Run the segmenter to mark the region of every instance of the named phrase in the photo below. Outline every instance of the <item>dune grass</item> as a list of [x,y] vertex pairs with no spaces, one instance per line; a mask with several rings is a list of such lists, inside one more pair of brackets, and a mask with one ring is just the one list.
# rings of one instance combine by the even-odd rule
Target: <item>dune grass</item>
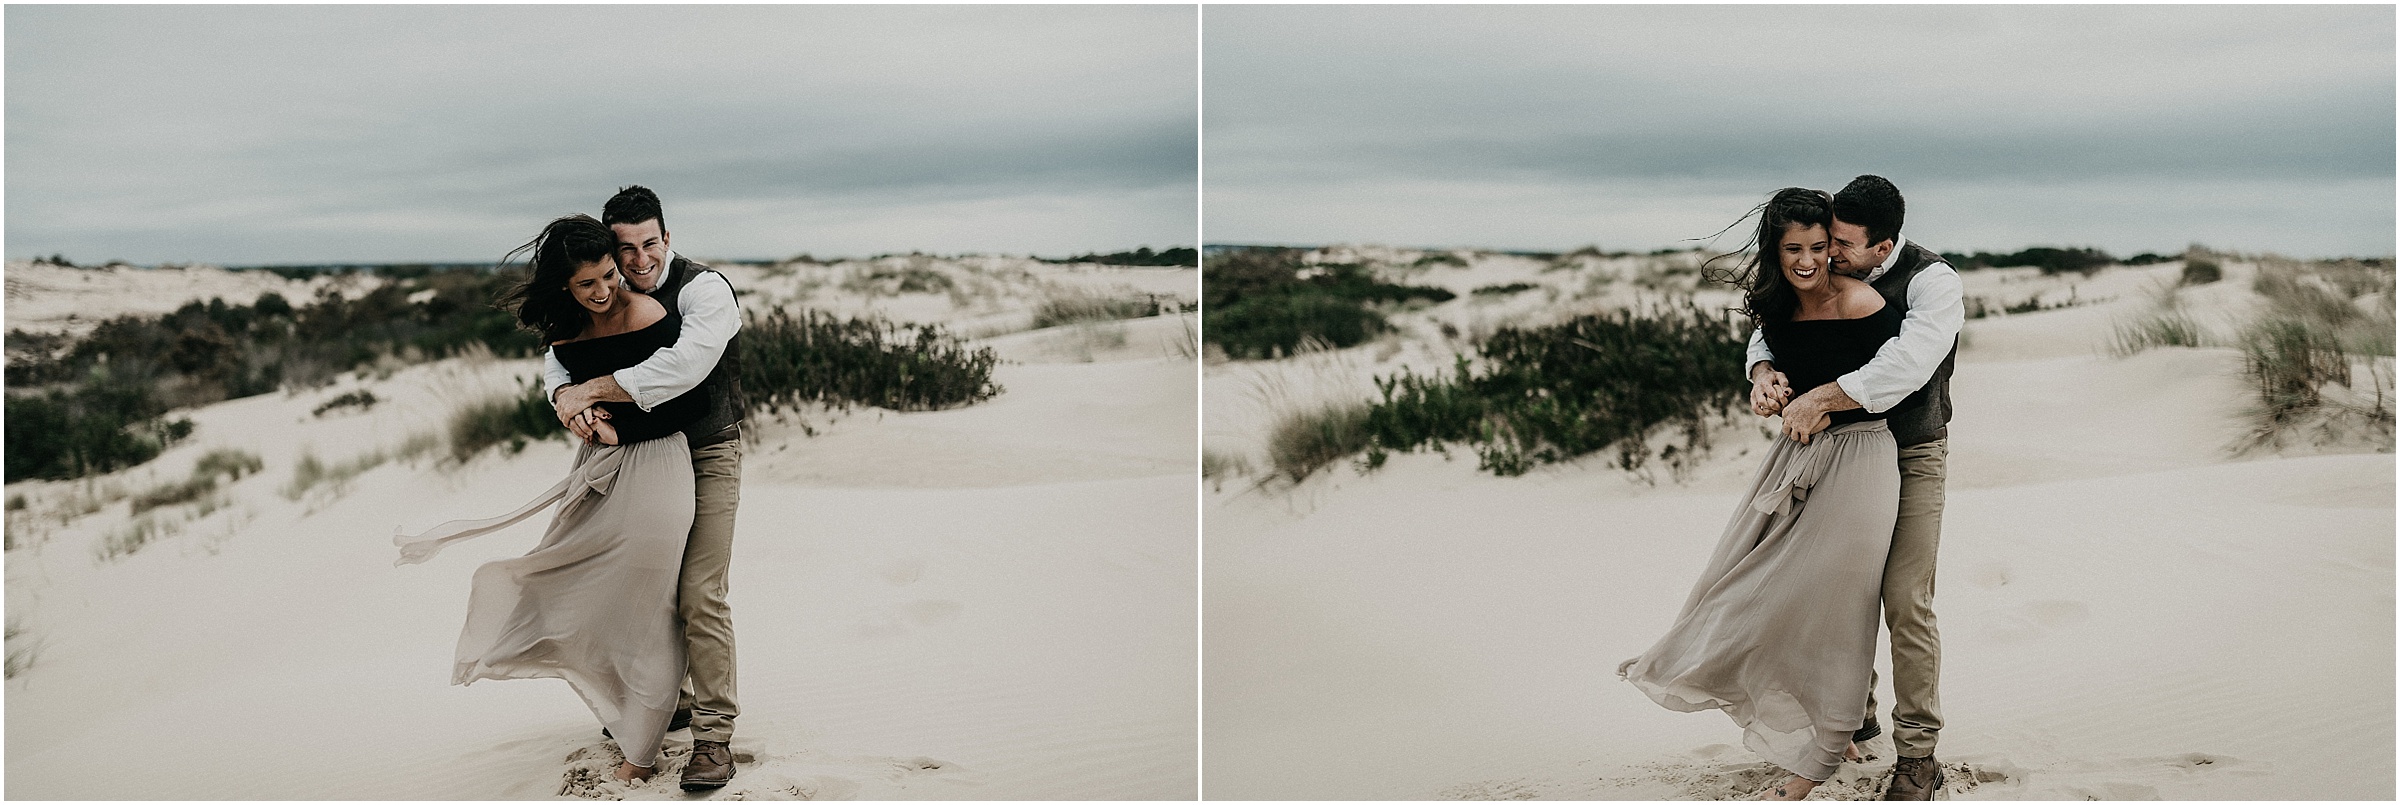
[[392,454],[381,448],[376,448],[337,463],[328,464],[316,456],[313,451],[304,451],[295,465],[292,480],[281,490],[285,499],[297,501],[319,486],[329,486],[337,497],[342,494],[350,480],[389,461]]
[[535,440],[566,438],[567,434],[537,379],[518,391],[493,395],[465,404],[452,413],[446,433],[449,459],[463,463],[490,447],[503,446],[513,456]]
[[1155,295],[1131,293],[1113,295],[1081,288],[1064,288],[1051,291],[1035,309],[1030,326],[1036,329],[1086,322],[1105,322],[1147,317],[1174,310],[1173,304],[1162,305]]
[[2111,352],[2120,357],[2127,357],[2155,347],[2197,347],[2213,345],[2216,341],[2182,306],[2177,285],[2161,285],[2154,293],[2151,305],[2131,319],[2120,320],[2115,323]]
[[[2327,442],[2361,434],[2390,450],[2395,423],[2388,362],[2393,352],[2393,276],[2390,263],[2352,260],[2301,262],[2269,258],[2262,260],[2252,288],[2267,299],[2266,307],[2236,338],[2255,398],[2248,410],[2251,426],[2240,448],[2251,449],[2275,446],[2299,437]],[[2354,364],[2363,364],[2369,370],[2363,379],[2354,372]]]
[[1337,402],[1291,412],[1276,422],[1268,438],[1268,460],[1276,475],[1297,484],[1327,466],[1368,449],[1373,442],[1366,426],[1371,407],[1363,403]]

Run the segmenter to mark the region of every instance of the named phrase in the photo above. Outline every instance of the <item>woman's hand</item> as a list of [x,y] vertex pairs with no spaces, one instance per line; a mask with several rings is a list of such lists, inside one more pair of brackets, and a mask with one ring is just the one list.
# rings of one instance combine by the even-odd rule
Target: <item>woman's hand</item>
[[[593,406],[572,418],[569,424],[569,429],[583,437],[588,444],[617,444],[614,428],[604,422],[611,417],[604,408]],[[601,428],[606,428],[606,438],[602,439]]]
[[594,443],[606,445],[619,445],[618,435],[613,426],[603,420],[593,423]]
[[1750,400],[1754,413],[1765,418],[1777,415],[1793,397],[1787,378],[1783,373],[1767,368],[1768,364],[1760,363],[1753,373]]

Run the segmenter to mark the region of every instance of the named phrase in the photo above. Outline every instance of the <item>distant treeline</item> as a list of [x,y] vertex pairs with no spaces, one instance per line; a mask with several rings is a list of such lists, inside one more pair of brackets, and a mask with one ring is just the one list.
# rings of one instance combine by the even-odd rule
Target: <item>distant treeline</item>
[[1087,254],[1061,259],[1035,258],[1047,263],[1057,264],[1072,263],[1092,263],[1108,265],[1137,266],[1172,266],[1195,267],[1199,265],[1199,251],[1193,248],[1177,247],[1155,252],[1145,246],[1132,251],[1106,254]]
[[2121,260],[2100,249],[2086,248],[2031,247],[2015,253],[2001,254],[1987,252],[1963,253],[1944,252],[1940,255],[1957,270],[2016,267],[2036,267],[2046,274],[2073,272],[2089,274],[2109,265],[2146,265],[2182,259],[2182,255],[2164,255],[2145,253]]

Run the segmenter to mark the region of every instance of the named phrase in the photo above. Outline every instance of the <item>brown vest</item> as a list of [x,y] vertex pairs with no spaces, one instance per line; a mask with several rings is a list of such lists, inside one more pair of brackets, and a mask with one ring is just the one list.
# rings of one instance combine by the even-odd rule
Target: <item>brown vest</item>
[[[1954,367],[1958,344],[1954,337],[1950,350],[1925,386],[1906,398],[1887,412],[1888,423],[1898,445],[1905,447],[1947,438],[1946,427],[1952,412],[1949,383]],[[1887,304],[1907,314],[1908,288],[1913,279],[1929,266],[1946,262],[1938,255],[1909,240],[1903,247],[1892,269],[1870,284],[1885,298]]]
[[[720,359],[700,385],[690,393],[706,393],[708,400],[707,413],[683,431],[690,446],[696,448],[724,442],[739,436],[739,424],[743,421],[746,410],[746,400],[740,385],[740,335],[738,331],[728,342]],[[671,262],[669,277],[649,295],[680,314],[678,302],[681,290],[695,277],[703,273],[717,273],[707,266],[678,256]]]

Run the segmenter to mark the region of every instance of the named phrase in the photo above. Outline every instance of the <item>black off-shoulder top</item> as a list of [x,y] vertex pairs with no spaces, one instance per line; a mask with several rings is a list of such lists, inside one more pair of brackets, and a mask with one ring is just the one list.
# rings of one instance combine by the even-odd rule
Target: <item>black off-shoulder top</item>
[[[680,332],[681,317],[671,310],[660,321],[638,330],[555,345],[552,353],[577,384],[639,364],[660,349],[674,344]],[[620,444],[630,444],[667,436],[676,436],[707,412],[706,397],[697,388],[645,412],[632,402],[603,402],[598,404],[610,413],[609,423],[616,429]]]
[[[1898,335],[1904,316],[1897,307],[1888,303],[1874,313],[1855,319],[1833,319],[1768,322],[1765,327],[1765,340],[1774,357],[1775,368],[1786,375],[1794,395],[1803,394],[1867,364],[1888,340]],[[1870,413],[1861,408],[1830,413],[1828,427],[1857,422],[1884,419],[1890,413]]]

